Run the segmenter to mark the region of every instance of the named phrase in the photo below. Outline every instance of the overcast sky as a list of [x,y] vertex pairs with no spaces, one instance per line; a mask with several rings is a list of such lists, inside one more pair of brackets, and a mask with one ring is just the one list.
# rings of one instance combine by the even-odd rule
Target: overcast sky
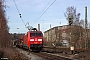
[[[16,3],[20,13],[22,14],[23,21],[26,23],[29,22],[30,25],[37,28],[37,25],[40,24],[41,26],[41,31],[43,31],[43,32],[49,29],[50,27],[50,23],[52,26],[53,27],[58,26],[67,25],[68,22],[65,17],[64,14],[66,12],[66,8],[70,6],[72,6],[76,7],[77,11],[77,13],[81,13],[81,15],[80,19],[84,19],[84,10],[86,5],[88,8],[88,22],[90,19],[90,11],[89,13],[90,9],[90,0],[55,0],[57,1],[53,0],[15,0]],[[25,27],[23,22],[22,21],[19,16],[19,14],[13,1],[14,0],[7,0],[6,3],[7,7],[6,10],[7,18],[9,18],[8,23],[9,28],[10,26],[10,33],[26,33],[28,31]],[[45,11],[49,6],[51,7],[46,11],[46,12]],[[42,17],[41,15],[43,13],[44,11],[45,13],[42,15]],[[40,15],[41,16],[41,19],[40,17],[39,19]],[[20,29],[17,29],[18,28]]]

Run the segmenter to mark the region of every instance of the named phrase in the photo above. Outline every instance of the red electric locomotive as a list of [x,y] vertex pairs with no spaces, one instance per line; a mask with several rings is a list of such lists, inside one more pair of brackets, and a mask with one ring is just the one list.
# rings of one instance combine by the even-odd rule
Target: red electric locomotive
[[28,31],[26,35],[22,36],[21,35],[20,41],[20,45],[19,43],[20,47],[22,45],[23,48],[27,49],[31,49],[33,51],[41,51],[43,47],[43,35],[41,31],[37,31],[37,30],[38,29],[34,28],[30,31]]

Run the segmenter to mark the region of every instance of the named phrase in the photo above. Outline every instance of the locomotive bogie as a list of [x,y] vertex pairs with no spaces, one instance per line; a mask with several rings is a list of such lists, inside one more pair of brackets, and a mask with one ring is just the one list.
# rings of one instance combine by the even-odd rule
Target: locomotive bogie
[[31,44],[30,49],[35,50],[42,50],[43,46],[42,44]]

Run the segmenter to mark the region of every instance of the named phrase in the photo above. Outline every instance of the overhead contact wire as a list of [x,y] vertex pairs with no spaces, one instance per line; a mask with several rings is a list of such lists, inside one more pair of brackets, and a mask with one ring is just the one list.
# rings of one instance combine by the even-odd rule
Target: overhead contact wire
[[21,13],[20,13],[16,3],[15,0],[13,0],[14,3],[18,12],[21,19],[25,26],[26,27],[25,23],[21,15]]
[[56,0],[54,0],[46,10],[39,16],[32,26],[40,19],[49,8],[53,5]]
[[[51,1],[51,0],[47,3],[47,4],[40,14],[40,16],[43,12],[44,10],[45,12],[45,10]],[[31,24],[32,26],[35,22],[35,21]],[[38,15],[38,17],[39,17],[39,16]]]

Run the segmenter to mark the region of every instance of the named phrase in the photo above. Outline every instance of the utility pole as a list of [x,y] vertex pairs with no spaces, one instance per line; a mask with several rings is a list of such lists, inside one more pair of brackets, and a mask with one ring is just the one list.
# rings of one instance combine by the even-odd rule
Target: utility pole
[[51,32],[50,30],[51,37],[50,46],[52,46],[52,34],[51,23],[50,26]]
[[71,27],[73,22],[72,19],[73,19],[72,15],[69,15],[69,20],[70,32],[70,46],[72,46],[72,31]]
[[82,48],[81,41],[81,36],[82,38],[81,33],[81,27],[79,22],[79,27],[80,37],[79,35],[80,43],[79,48]]
[[40,24],[38,24],[38,31],[40,31]]
[[87,28],[88,28],[87,25],[88,27],[87,20],[87,5],[85,8],[85,49],[89,48],[88,47],[88,37]]
[[69,15],[69,20],[70,32],[70,54],[73,54],[74,52],[74,46],[72,42],[73,42],[72,39],[72,27],[71,29],[73,22],[73,16],[71,15]]

